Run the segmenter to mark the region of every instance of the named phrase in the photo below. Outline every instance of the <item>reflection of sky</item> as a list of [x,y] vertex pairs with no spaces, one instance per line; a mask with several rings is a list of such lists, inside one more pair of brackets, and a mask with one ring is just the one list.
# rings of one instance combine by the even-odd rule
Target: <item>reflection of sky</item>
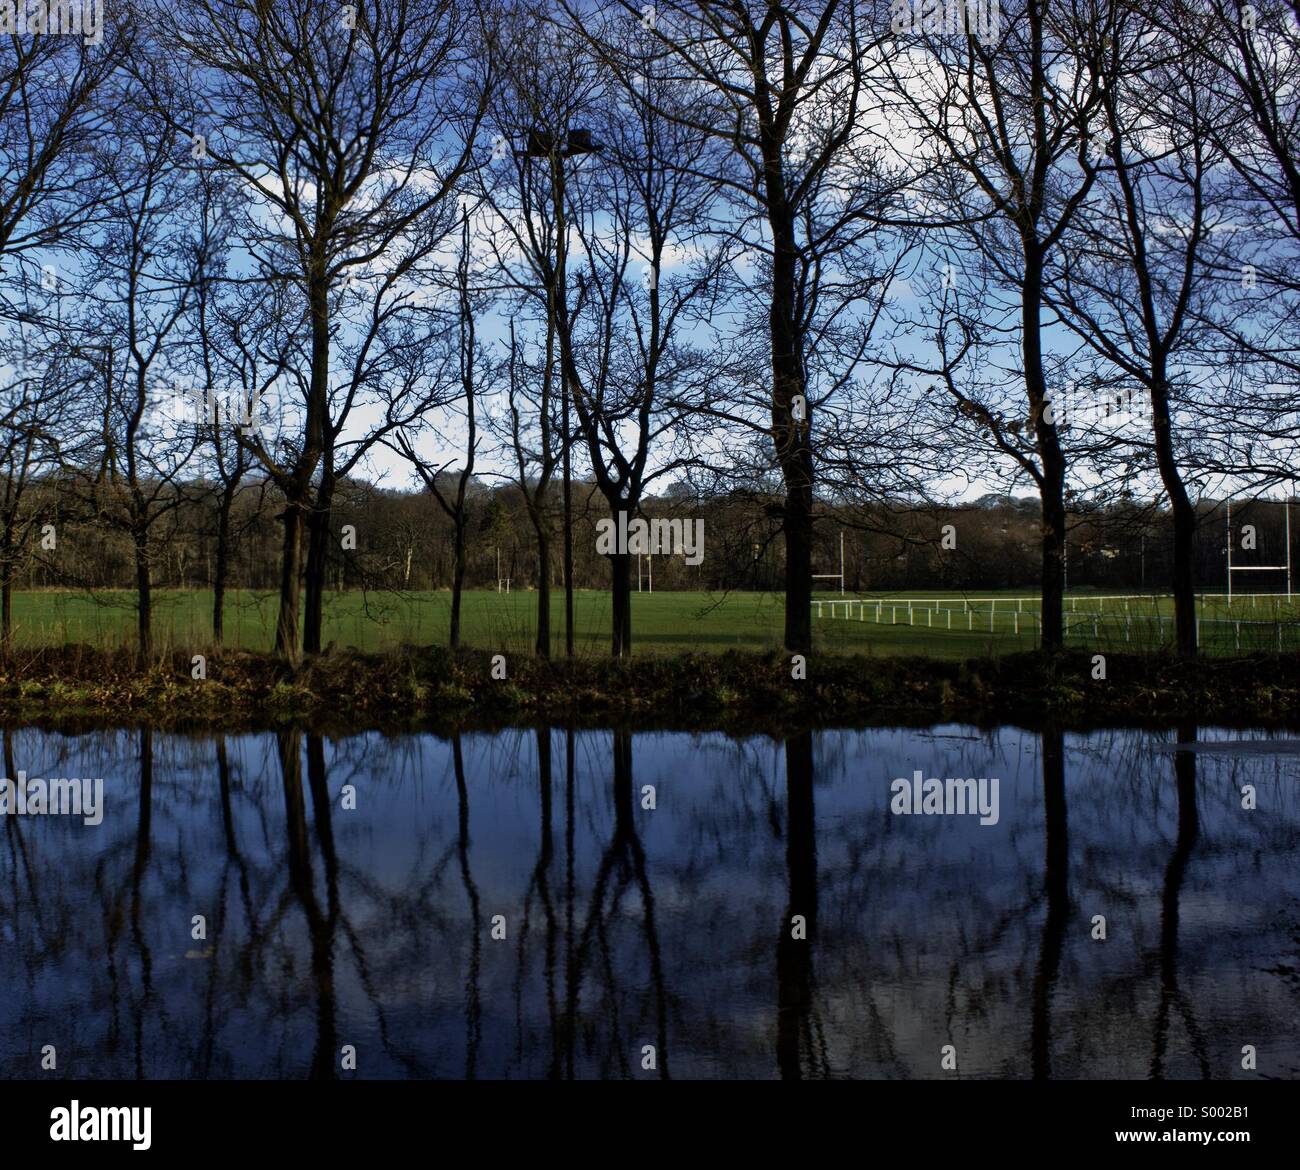
[[[291,881],[284,782],[273,735],[228,737],[231,824],[237,853],[227,853],[214,740],[155,735],[147,853],[141,850],[140,732],[62,736],[29,730],[10,734],[14,765],[33,775],[103,775],[106,811],[99,829],[72,818],[6,818],[0,832],[0,1048],[0,1075],[35,1075],[42,1045],[55,1044],[63,1076],[306,1076],[320,1036],[330,1051],[356,1044],[362,1075],[464,1076],[471,1047],[477,1076],[546,1076],[562,1043],[568,987],[574,986],[573,1074],[641,1076],[640,1046],[656,1043],[672,1076],[776,1076],[777,1004],[792,997],[778,979],[778,942],[792,912],[789,875],[811,864],[789,847],[784,748],[764,738],[653,732],[632,737],[632,821],[646,864],[641,888],[634,846],[617,849],[611,732],[575,735],[571,905],[567,897],[565,733],[552,731],[551,858],[541,883],[539,752],[534,731],[463,736],[470,895],[458,850],[460,807],[450,742],[427,736],[361,735],[324,743],[338,883],[333,925],[329,883],[302,750],[311,892]],[[938,1077],[939,1046],[957,1045],[960,1076],[1030,1076],[1033,1038],[1046,1036],[1053,1076],[1147,1076],[1159,1041],[1164,1076],[1240,1076],[1240,1046],[1257,1045],[1260,1074],[1295,1077],[1300,959],[1299,758],[1215,752],[1196,757],[1197,838],[1176,891],[1171,876],[1180,823],[1173,755],[1153,748],[1178,737],[1112,730],[1064,738],[1069,890],[1057,947],[1048,920],[1042,752],[1037,734],[949,725],[923,730],[823,731],[813,737],[817,901],[798,1057],[805,1074]],[[974,816],[891,816],[889,782],[918,768],[927,776],[999,777],[1000,823],[982,828]],[[192,915],[208,917],[208,939],[190,939]],[[1242,811],[1240,787],[1256,786],[1258,810]],[[494,914],[506,916],[507,941],[489,938]],[[1089,938],[1095,914],[1107,917],[1107,941]],[[357,810],[341,808],[343,785],[356,785]],[[654,785],[656,810],[642,809],[643,786]],[[1202,729],[1201,740],[1241,737]]]

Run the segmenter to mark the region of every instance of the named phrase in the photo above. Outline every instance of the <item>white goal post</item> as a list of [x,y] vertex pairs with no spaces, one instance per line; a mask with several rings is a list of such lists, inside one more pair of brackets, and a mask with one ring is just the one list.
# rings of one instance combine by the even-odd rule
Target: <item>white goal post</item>
[[842,529],[840,536],[840,570],[838,574],[812,574],[813,580],[824,579],[838,580],[840,584],[839,594],[844,597],[845,591],[844,552],[844,534]]
[[1230,606],[1233,595],[1233,572],[1285,572],[1286,596],[1289,602],[1293,595],[1291,524],[1291,510],[1296,498],[1293,494],[1289,499],[1283,498],[1285,541],[1285,563],[1278,565],[1234,565],[1232,561],[1233,539],[1231,515],[1231,501],[1227,501],[1226,519],[1227,599]]

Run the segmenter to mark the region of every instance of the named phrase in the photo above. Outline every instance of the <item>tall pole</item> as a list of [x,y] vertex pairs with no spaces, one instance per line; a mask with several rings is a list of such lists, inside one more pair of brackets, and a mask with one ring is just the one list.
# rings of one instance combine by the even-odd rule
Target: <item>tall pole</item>
[[547,348],[548,370],[552,360],[553,346],[558,334],[560,357],[561,422],[563,497],[563,570],[565,597],[565,633],[566,655],[571,658],[574,652],[571,472],[571,434],[570,393],[579,387],[570,383],[569,373],[573,362],[566,301],[567,233],[564,159],[569,156],[596,152],[604,148],[601,143],[593,142],[590,130],[569,128],[557,135],[534,127],[523,154],[528,157],[547,157],[551,169],[553,210],[556,235],[556,269],[551,275],[547,300],[548,315]]
[[1294,495],[1289,499],[1284,499],[1286,570],[1287,598],[1289,603],[1292,598],[1292,565],[1291,542],[1291,509],[1295,499]]
[[1231,501],[1228,501],[1226,518],[1227,532],[1227,596],[1229,608],[1231,607],[1232,597],[1232,557]]
[[[562,412],[563,564],[565,602],[565,648],[567,657],[574,657],[573,624],[573,565],[572,542],[570,385],[564,355],[564,339],[560,338],[561,354],[560,373]],[[553,189],[557,242],[557,269],[553,279],[552,317],[557,318],[561,299],[566,297],[567,239],[567,224],[564,204],[565,184],[563,147],[558,140],[551,156],[553,163]]]
[[844,547],[844,533],[841,529],[840,538],[840,555],[841,571],[840,575],[841,585],[841,596],[845,596],[845,570]]

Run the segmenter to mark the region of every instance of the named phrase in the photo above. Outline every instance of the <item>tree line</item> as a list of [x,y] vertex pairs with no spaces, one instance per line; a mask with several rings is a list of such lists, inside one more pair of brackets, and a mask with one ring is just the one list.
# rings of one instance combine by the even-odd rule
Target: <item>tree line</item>
[[[427,491],[386,488],[362,479],[339,483],[331,513],[341,539],[331,543],[323,564],[325,589],[400,593],[439,590],[537,591],[539,566],[527,520],[528,498],[514,485],[493,485],[470,479],[459,526]],[[989,495],[967,504],[916,507],[903,500],[826,508],[813,539],[813,563],[823,578],[819,593],[838,594],[841,563],[846,593],[950,590],[967,593],[1031,588],[1039,583],[1038,504],[1033,498]],[[223,520],[219,495],[208,482],[186,483],[184,498],[159,528],[150,581],[155,588],[212,590],[212,642],[221,644],[226,593],[231,590],[275,591],[279,583],[277,516],[284,502],[268,482],[249,481],[236,496]],[[654,520],[700,519],[708,536],[708,556],[693,566],[682,555],[631,554],[633,591],[781,591],[786,571],[779,521],[773,516],[781,497],[738,493],[700,497],[680,490],[643,502],[642,514]],[[134,548],[128,537],[100,524],[63,483],[45,482],[28,486],[30,516],[54,537],[31,540],[4,582],[2,614],[11,614],[14,589],[133,590]],[[1067,509],[1067,572],[1070,589],[1151,594],[1170,591],[1174,565],[1171,516],[1159,502],[1126,501],[1100,507],[1081,502]],[[597,552],[604,501],[594,481],[573,483],[574,588],[599,591],[608,588],[608,559]],[[1236,503],[1233,526],[1249,534],[1237,564],[1281,564],[1285,557],[1286,525],[1282,503],[1259,500]],[[1206,500],[1199,503],[1193,578],[1199,591],[1222,592],[1227,588],[1225,549],[1226,500]],[[1233,583],[1241,593],[1283,591],[1284,573],[1264,581]],[[559,564],[550,565],[552,591],[564,587]],[[1300,540],[1300,514],[1293,513],[1294,536]],[[13,623],[6,615],[3,630],[7,639]]]
[[[809,651],[814,573],[835,572],[841,528],[867,587],[892,586],[899,565],[954,587],[982,587],[1013,570],[1041,588],[1044,648],[1063,644],[1063,592],[1127,548],[1093,527],[1157,519],[1182,653],[1196,652],[1194,589],[1214,577],[1219,537],[1201,533],[1221,498],[1256,499],[1293,490],[1296,477],[1296,264],[1300,234],[1296,13],[1286,4],[1042,0],[944,8],[878,0],[696,3],[548,0],[135,0],[115,7],[100,35],[74,27],[0,35],[0,574],[5,630],[14,585],[57,573],[99,588],[130,574],[141,655],[153,648],[152,590],[161,582],[210,582],[219,641],[225,588],[276,585],[278,654],[318,653],[325,590],[375,579],[394,589],[448,583],[457,645],[462,588],[484,582],[486,548],[509,548],[510,573],[537,589],[537,653],[553,654],[550,590],[565,591],[564,648],[572,650],[572,590],[605,581],[613,595],[612,653],[630,652],[636,553],[594,541],[597,521],[651,515],[706,520],[707,557],[695,568],[661,557],[664,585],[781,590],[788,649]],[[1036,502],[980,508],[960,502],[988,485]],[[380,468],[402,467],[417,496],[377,486]]]

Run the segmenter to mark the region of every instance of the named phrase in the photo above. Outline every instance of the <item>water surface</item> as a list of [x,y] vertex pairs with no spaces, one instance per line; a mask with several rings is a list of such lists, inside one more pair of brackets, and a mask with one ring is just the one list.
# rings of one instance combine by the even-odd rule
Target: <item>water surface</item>
[[[71,735],[17,729],[4,738],[7,776],[104,777],[103,823],[67,816],[0,816],[0,1077],[818,1078],[1043,1077],[1295,1078],[1300,1067],[1300,771],[1295,736],[1201,728],[1070,733],[944,727],[819,732],[779,740],[707,734],[518,730],[496,734],[321,737],[295,732],[200,738],[133,730]],[[890,784],[919,770],[924,778],[997,778],[997,824],[967,814],[895,815]],[[1242,1045],[1256,1046],[1257,1070],[1241,1069]],[[956,1072],[940,1067],[945,1045],[955,1049]],[[356,1072],[341,1067],[345,1045],[355,1049]],[[58,1068],[40,1070],[49,1044]]]

